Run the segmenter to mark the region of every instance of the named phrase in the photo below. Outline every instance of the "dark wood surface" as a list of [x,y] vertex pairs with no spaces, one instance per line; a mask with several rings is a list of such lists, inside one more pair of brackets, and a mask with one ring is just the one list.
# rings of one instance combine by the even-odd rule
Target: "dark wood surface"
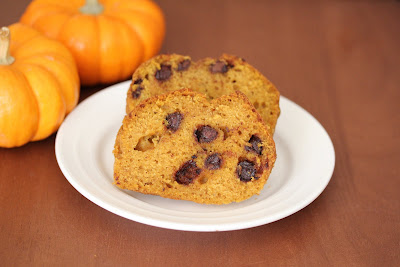
[[[299,104],[316,117],[327,130],[333,141],[336,153],[336,164],[333,176],[325,191],[312,203],[301,211],[274,223],[240,231],[209,233],[185,232],[158,228],[137,223],[115,215],[90,202],[71,186],[60,171],[54,153],[54,135],[43,141],[28,144],[19,148],[0,150],[0,265],[72,265],[209,266],[289,266],[395,266],[400,264],[400,34],[400,1],[326,1],[297,3],[293,1],[183,1],[160,1],[167,18],[167,33],[162,51],[188,54],[197,59],[207,56],[217,56],[225,51],[245,58],[275,83],[282,94]],[[0,4],[0,25],[7,25],[17,21],[27,4],[27,0],[5,1]],[[82,88],[82,100],[105,86]]]

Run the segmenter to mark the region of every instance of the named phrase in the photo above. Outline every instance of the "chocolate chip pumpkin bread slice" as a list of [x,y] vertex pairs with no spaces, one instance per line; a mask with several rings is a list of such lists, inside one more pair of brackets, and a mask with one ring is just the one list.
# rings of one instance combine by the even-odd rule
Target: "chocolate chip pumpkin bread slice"
[[124,119],[117,136],[113,153],[115,157],[114,172],[114,184],[123,189],[127,189],[147,194],[157,195],[168,198],[193,201],[198,203],[217,204],[223,204],[242,201],[260,193],[270,174],[276,159],[275,144],[261,117],[243,93],[237,92],[209,101],[206,96],[188,89],[183,89],[147,99],[134,108]]
[[212,99],[233,93],[237,90],[243,92],[261,115],[269,130],[273,135],[280,111],[279,104],[280,93],[271,82],[253,67],[242,59],[235,56],[225,54],[217,59],[210,58],[206,58],[196,62],[193,62],[190,57],[174,54],[169,55],[160,55],[151,59],[139,66],[133,75],[132,82],[127,95],[127,105],[126,110],[128,114],[140,101],[156,95],[184,88],[190,88],[195,91],[206,94],[208,99]]

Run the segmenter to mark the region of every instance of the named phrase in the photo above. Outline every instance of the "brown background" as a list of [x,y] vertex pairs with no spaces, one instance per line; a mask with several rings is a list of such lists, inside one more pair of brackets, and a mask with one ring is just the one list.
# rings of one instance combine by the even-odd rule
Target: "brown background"
[[[195,59],[207,56],[217,56],[223,52],[233,53],[245,58],[275,83],[283,95],[303,106],[321,122],[332,138],[336,152],[336,167],[331,181],[322,195],[306,208],[280,221],[250,229],[230,232],[205,233],[185,232],[162,229],[137,223],[115,215],[94,204],[78,193],[67,181],[59,169],[54,154],[54,135],[44,141],[32,143],[16,149],[0,149],[0,265],[120,265],[213,266],[217,265],[236,266],[294,265],[311,266],[330,265],[395,266],[400,264],[400,87],[400,1],[342,1],[297,3],[293,1],[200,1],[171,0],[161,2],[167,21],[167,34],[162,51],[189,54]],[[0,25],[8,25],[17,20],[27,5],[27,0],[1,0]],[[82,88],[82,99],[104,87]]]

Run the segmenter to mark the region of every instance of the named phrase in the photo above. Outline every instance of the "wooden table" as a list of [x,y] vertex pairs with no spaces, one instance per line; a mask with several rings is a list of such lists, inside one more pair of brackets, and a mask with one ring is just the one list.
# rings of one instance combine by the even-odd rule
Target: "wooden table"
[[[74,266],[100,265],[209,266],[274,266],[278,265],[323,266],[395,266],[400,264],[400,30],[400,1],[340,1],[300,4],[294,2],[242,1],[197,1],[171,0],[160,3],[167,17],[167,34],[161,53],[173,52],[187,54],[197,59],[207,56],[217,56],[226,51],[245,58],[276,84],[282,94],[299,104],[316,117],[327,130],[333,141],[336,153],[336,167],[331,181],[321,196],[304,209],[280,221],[250,229],[228,232],[203,233],[168,230],[145,225],[119,217],[90,202],[71,186],[60,171],[54,153],[55,136],[14,149],[0,149],[0,265],[57,265]],[[1,3],[0,25],[8,25],[18,20],[29,0],[12,0]],[[82,88],[82,99],[105,87]]]

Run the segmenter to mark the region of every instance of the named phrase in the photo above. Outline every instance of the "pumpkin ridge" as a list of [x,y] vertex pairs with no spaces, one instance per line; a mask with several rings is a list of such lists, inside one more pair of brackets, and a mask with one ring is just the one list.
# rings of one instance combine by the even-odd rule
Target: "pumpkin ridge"
[[[71,89],[67,90],[63,90],[69,88],[63,88],[64,86],[63,84],[60,88],[63,94],[66,104],[66,109],[67,107],[66,114],[67,114],[75,107],[79,99],[79,86],[75,88],[74,92],[69,92],[71,90]],[[51,60],[46,57],[40,56],[34,56],[24,59],[26,60],[28,64],[33,64],[32,61],[36,64],[41,66],[51,73],[59,79],[55,72],[57,72],[58,71],[52,69],[49,65],[44,62],[41,61],[46,60]],[[54,60],[54,63],[63,68],[68,72],[67,76],[75,76],[75,75],[74,71],[70,70],[71,68],[69,64],[65,64],[65,62],[58,60]],[[79,82],[79,78],[77,75],[76,78]],[[40,62],[39,64],[37,61],[34,60],[39,60]],[[70,96],[67,96],[68,92]]]
[[79,15],[80,14],[75,13],[73,15],[72,13],[70,17],[69,15],[69,18],[64,21],[62,25],[60,25],[59,30],[57,34],[57,36],[55,36],[55,40],[58,41],[59,41],[59,37],[62,30],[69,21]]
[[[29,37],[31,38],[28,38],[21,42],[17,42],[12,40],[10,42],[10,52],[13,51],[19,50],[19,48],[23,45],[24,45],[32,40],[37,37],[40,37],[40,33],[36,30],[32,28],[31,29],[36,32],[36,35],[32,36]],[[13,25],[9,26],[10,30],[11,30]],[[28,27],[30,26],[25,26]]]
[[41,16],[37,16],[39,17],[32,23],[35,23],[37,19],[42,18],[46,16],[60,13],[64,13],[71,16],[76,14],[77,13],[73,11],[75,10],[68,10],[62,9],[58,7],[56,7],[60,9],[56,10],[51,10],[48,12],[44,12],[46,13],[41,14]]
[[[115,42],[119,37],[120,39],[121,31],[120,26],[121,28],[123,26],[130,28],[125,23],[111,16],[102,14],[96,16],[96,20],[98,23],[98,27],[101,28],[100,24],[103,24],[103,29],[98,31],[99,33],[99,48],[100,56],[99,69],[100,77],[99,81],[102,83],[109,83],[108,79],[105,77],[103,65],[107,60],[108,54],[103,52],[102,51],[102,47],[101,43],[105,40],[111,38],[112,41],[108,43],[111,46],[115,46]],[[114,75],[119,78],[123,75],[122,74],[123,66],[122,57],[115,57],[114,62],[118,64],[118,72]],[[113,31],[107,33],[104,30],[106,26],[113,28]],[[115,27],[117,23],[119,23],[120,27],[116,27]],[[101,35],[101,33],[105,33],[108,35]],[[102,20],[102,22],[99,21]]]
[[[111,14],[102,14],[101,16],[114,21],[117,21],[122,24],[126,26],[127,31],[129,31],[131,38],[136,39],[137,39],[136,45],[137,45],[141,46],[139,50],[142,52],[136,54],[136,56],[140,56],[140,60],[137,60],[136,64],[134,68],[132,68],[133,62],[131,62],[127,67],[123,60],[120,61],[120,70],[119,74],[120,80],[129,78],[133,73],[136,68],[142,63],[143,63],[144,57],[144,43],[143,39],[136,30],[132,27],[123,19],[119,17],[112,16]],[[117,35],[121,36],[122,32],[120,31]],[[126,40],[125,40],[120,43],[124,44]],[[131,52],[130,51],[129,48],[127,53]],[[127,69],[132,69],[128,72]],[[125,76],[125,73],[129,73],[127,74]]]
[[[24,63],[22,62],[23,63],[19,63],[14,67],[19,68],[16,66],[25,64],[28,65],[32,65],[41,69],[45,71],[54,78],[56,82],[57,82],[59,86],[57,89],[58,93],[59,92],[64,103],[65,109],[66,109],[66,100],[64,95],[61,89],[62,86],[59,80],[55,74],[54,76],[54,73],[50,71],[46,68],[39,64],[38,64],[35,62]],[[17,69],[21,72],[25,75],[22,71],[22,70]],[[66,110],[65,112],[66,115]],[[62,121],[61,119],[61,121],[60,124]]]
[[[8,147],[8,148],[12,147],[21,146],[28,142],[32,140],[38,130],[39,124],[39,119],[38,119],[40,114],[39,105],[35,95],[31,86],[27,78],[24,73],[14,65],[12,66],[10,65],[6,67],[8,67],[10,71],[18,75],[14,75],[17,76],[23,77],[25,83],[29,89],[29,93],[27,90],[27,93],[31,95],[30,99],[34,99],[35,112],[37,116],[35,116],[34,120],[36,120],[33,124],[35,127],[30,130],[34,129],[31,133],[29,138],[25,138],[22,142],[21,140],[15,141],[11,145],[3,144],[2,145],[2,141],[0,138],[0,146],[3,147]],[[29,114],[32,113],[31,109],[30,111],[29,109]],[[24,109],[26,108],[25,106]]]
[[56,26],[57,30],[58,31],[54,34],[50,34],[49,32],[46,32],[46,36],[50,37],[50,38],[54,39],[58,38],[59,34],[60,34],[61,30],[65,24],[66,23],[71,19],[71,17],[75,16],[76,14],[72,12],[66,12],[63,10],[59,10],[57,11],[51,12],[44,14],[40,17],[37,18],[34,23],[30,24],[35,28],[39,28],[37,24],[39,23],[37,22],[43,20],[45,21],[51,18],[51,16],[61,16],[65,15],[66,17],[66,19],[60,23],[54,23],[53,26]]
[[[38,127],[34,135],[32,136],[31,141],[36,141],[44,139],[48,137],[52,134],[58,129],[66,115],[66,102],[65,97],[61,89],[62,85],[60,83],[59,79],[50,71],[41,65],[36,63],[19,63],[14,67],[22,73],[28,82],[32,91],[35,96],[36,101],[38,105]],[[58,85],[52,88],[55,92],[60,98],[61,102],[61,106],[58,107],[62,109],[57,111],[60,112],[55,120],[51,121],[53,125],[50,129],[49,127],[43,136],[43,132],[38,137],[38,133],[43,130],[43,126],[41,122],[42,122],[42,112],[40,106],[40,102],[31,83],[30,82],[23,69],[24,64],[26,66],[33,66],[39,69],[54,79],[52,80]],[[49,121],[46,122],[49,123]]]
[[[64,93],[63,92],[61,89],[62,87],[62,85],[59,80],[57,76],[51,71],[47,68],[42,65],[41,65],[36,62],[30,62],[24,63],[23,60],[22,58],[15,66],[17,69],[18,67],[18,65],[31,65],[42,69],[43,70],[44,70],[56,80],[59,86],[58,91],[59,91],[65,105],[65,108],[67,104]],[[39,54],[38,54],[38,56],[43,56]],[[21,70],[20,71],[23,73]]]
[[[153,17],[147,13],[142,11],[142,10],[124,9],[123,12],[128,12],[133,13],[132,16],[134,16],[134,13],[138,13],[139,14],[148,16],[149,18],[155,22],[157,22],[157,19]],[[122,21],[128,25],[129,25],[126,21],[126,20],[122,18],[117,15],[113,14],[108,14],[104,13],[103,16],[107,15],[108,16],[113,18],[118,19]]]
[[[121,59],[119,62],[119,71],[118,75],[119,79],[122,79],[124,68],[123,60]],[[108,16],[104,14],[101,15],[105,17],[106,17],[113,21],[118,21],[122,24],[123,24],[129,29],[130,27],[124,21],[120,20],[117,20],[119,19],[111,16]],[[116,31],[115,35],[119,36],[121,35],[121,31],[118,27],[117,29],[117,33]]]
[[[101,79],[101,75],[100,64],[96,64],[95,67],[96,67],[96,71],[93,71],[92,75],[95,77],[94,82],[95,80],[94,84],[95,84],[99,83]],[[99,44],[100,42],[100,35],[99,30],[100,28],[98,18],[99,17],[95,16],[95,21],[96,43]],[[101,46],[97,45],[96,54],[97,59],[101,60],[101,54],[100,47]]]
[[[138,14],[146,16],[146,14],[141,12],[126,10],[122,11],[124,12],[120,12],[116,15],[109,15],[121,21],[125,24],[129,26],[129,27],[137,36],[142,42],[143,50],[142,62],[147,60],[153,56],[157,54],[161,47],[162,43],[159,41],[164,39],[165,32],[164,25],[157,33],[153,33],[153,35],[151,39],[148,38],[147,33],[152,31],[152,29],[149,30],[149,25],[153,24],[154,25],[158,22],[153,19],[149,19],[151,21],[146,21],[147,26],[144,27],[139,24],[135,23],[129,23],[129,17],[135,17],[135,13]],[[136,16],[139,17],[141,16]]]
[[145,10],[135,9],[131,9],[133,8],[126,7],[126,8],[114,8],[107,11],[107,12],[105,11],[103,15],[106,15],[113,16],[113,13],[121,12],[121,9],[123,10],[122,11],[126,11],[134,13],[140,13],[146,15],[148,15],[151,19],[155,19],[151,14],[150,12],[145,12]]
[[[135,12],[139,12],[148,16],[155,20],[159,20],[160,21],[164,20],[164,16],[160,8],[152,2],[150,1],[146,1],[146,5],[151,5],[151,7],[149,6],[145,8],[139,7],[138,5],[132,6],[125,5],[117,7],[110,7],[109,5],[105,4],[103,5],[105,6],[104,13],[112,13],[110,14],[116,13],[118,14],[121,10],[126,11]],[[154,10],[156,10],[157,15],[156,17],[154,14]],[[157,17],[158,16],[162,15],[162,19],[157,18]]]
[[[121,62],[122,66],[121,71],[121,79],[126,79],[132,76],[132,75],[135,70],[144,60],[145,45],[143,40],[141,36],[137,33],[137,31],[130,26],[127,22],[119,18],[114,17],[114,19],[119,20],[125,25],[128,32],[130,32],[130,38],[133,38],[138,40],[137,45],[141,46],[140,47],[141,53],[137,53],[140,54],[140,60],[138,60],[135,67],[126,75],[125,74],[125,68],[127,69],[131,69],[132,63],[131,63],[127,66],[125,66],[123,59]],[[129,48],[128,51],[129,53]]]
[[33,26],[36,22],[39,19],[46,15],[60,11],[68,10],[71,14],[76,13],[75,9],[71,8],[65,8],[64,6],[58,5],[54,3],[42,3],[32,2],[27,8],[25,12],[27,14],[28,10],[29,11],[35,14],[36,10],[40,10],[44,8],[55,8],[59,10],[55,11],[54,9],[51,9],[46,12],[44,12],[38,16],[37,16],[32,19],[31,17],[27,18],[26,17],[24,13],[20,20],[25,24]]
[[[19,50],[22,47],[28,43],[32,40],[38,37],[41,38],[41,37],[37,35],[38,36],[34,36],[28,39],[24,40],[25,41],[18,44],[13,43],[11,44],[12,48],[12,50],[17,51],[15,50]],[[17,56],[16,56],[16,58],[21,58]],[[11,50],[11,47],[10,48]]]
[[[35,53],[30,55],[19,56],[21,55],[17,52],[17,50],[24,49],[30,49],[28,42],[24,42],[16,48],[14,46],[13,50],[16,52],[14,56],[15,56],[16,59],[22,60],[28,58],[32,56],[43,55],[61,55],[61,53],[56,53],[52,51],[49,52],[45,51],[39,53]],[[34,41],[36,39],[43,39],[43,36],[37,35],[28,40],[31,42]],[[72,54],[70,58],[63,56],[61,57],[69,61],[74,60]],[[53,42],[59,42],[55,40],[50,38],[49,38],[46,37],[47,40]],[[68,52],[69,54],[69,51],[65,46],[61,44],[64,48],[64,52]],[[26,48],[23,46],[27,46]]]
[[[20,57],[16,57],[16,59],[23,61],[24,60],[28,60],[29,58],[39,56],[44,57],[49,56],[54,57],[58,59],[62,59],[66,61],[66,62],[70,62],[72,61],[68,58],[59,54],[54,53],[50,52],[42,52],[33,55],[29,55]],[[67,64],[70,65],[72,64]]]
[[[63,109],[62,113],[55,122],[50,134],[46,137],[45,138],[46,138],[52,134],[58,129],[65,118],[65,117],[67,114],[67,105],[66,101],[65,96],[61,88],[62,88],[62,85],[59,80],[54,74],[54,73],[49,71],[43,67],[35,63],[31,64],[34,65],[46,71],[49,75],[53,77],[55,82],[59,85],[58,86],[55,90],[57,90],[57,91],[60,96],[62,103]],[[32,141],[38,141],[34,139],[36,137],[33,137]],[[43,138],[42,138],[38,140],[40,140],[45,139]]]
[[[96,62],[98,62],[99,48],[98,28],[99,29],[97,20],[99,16],[94,16],[76,13],[66,21],[59,35],[58,40],[66,45],[67,48],[71,51],[77,65],[81,82],[86,85],[92,85],[99,82],[99,74],[97,73],[98,67]],[[83,47],[79,48],[74,40],[80,40],[79,42],[84,42]],[[81,27],[81,23],[82,19],[87,27]],[[88,32],[90,35],[90,42],[88,38]],[[90,31],[87,31],[88,27],[90,27]],[[90,51],[87,45],[90,45]]]
[[77,13],[77,7],[69,5],[66,5],[58,4],[63,1],[58,2],[54,1],[55,2],[43,2],[41,3],[36,1],[32,1],[31,4],[33,6],[28,8],[39,9],[46,6],[50,7],[54,7],[62,9],[68,10],[75,13],[76,11]]

